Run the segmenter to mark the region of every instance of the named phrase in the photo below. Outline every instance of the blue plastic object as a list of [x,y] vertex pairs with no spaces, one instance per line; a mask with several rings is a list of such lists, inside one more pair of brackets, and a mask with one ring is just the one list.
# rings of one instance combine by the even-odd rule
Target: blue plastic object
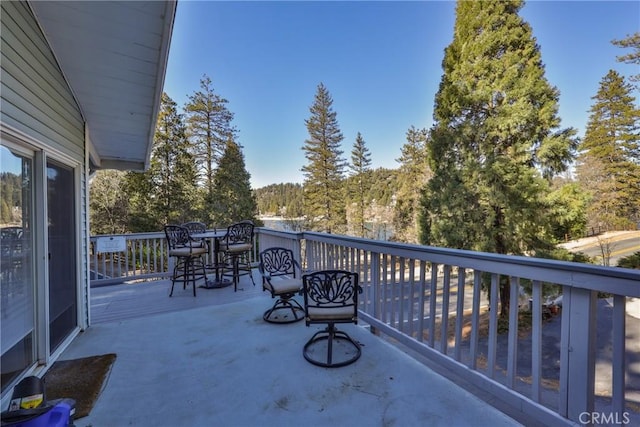
[[5,417],[2,422],[2,427],[64,427],[73,426],[73,415],[75,411],[75,401],[72,399],[61,399],[58,401],[55,400],[47,403],[54,405],[50,409],[43,413],[34,417],[26,415],[24,410],[22,411],[16,411],[16,416],[20,412],[22,412],[23,416],[18,416],[12,419]]

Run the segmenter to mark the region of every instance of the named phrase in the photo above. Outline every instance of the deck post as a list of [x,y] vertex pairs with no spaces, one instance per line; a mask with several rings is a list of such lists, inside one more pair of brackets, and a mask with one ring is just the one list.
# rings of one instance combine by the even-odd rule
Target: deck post
[[568,344],[561,349],[560,396],[560,413],[573,421],[580,422],[581,414],[593,412],[594,406],[596,323],[596,314],[597,292],[586,289],[565,286],[563,297],[562,324],[562,341]]

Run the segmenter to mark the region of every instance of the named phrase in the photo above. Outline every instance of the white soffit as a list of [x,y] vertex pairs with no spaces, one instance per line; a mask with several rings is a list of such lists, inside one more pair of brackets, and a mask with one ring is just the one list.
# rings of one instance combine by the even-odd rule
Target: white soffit
[[93,145],[94,163],[103,169],[120,169],[143,170],[148,167],[157,117],[162,93],[177,2],[173,1],[31,1],[30,5],[76,98],[87,124],[89,138]]

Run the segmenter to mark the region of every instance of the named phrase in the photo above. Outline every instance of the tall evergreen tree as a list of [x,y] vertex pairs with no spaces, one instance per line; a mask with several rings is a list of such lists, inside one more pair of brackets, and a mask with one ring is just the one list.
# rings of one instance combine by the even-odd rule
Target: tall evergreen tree
[[211,79],[205,75],[200,81],[200,90],[189,96],[189,101],[185,106],[185,113],[187,118],[188,136],[191,143],[199,171],[201,171],[200,181],[204,189],[204,201],[203,212],[211,212],[216,201],[213,197],[214,189],[214,172],[229,138],[236,139],[237,131],[232,122],[234,115],[227,107],[228,100],[215,93]]
[[239,145],[229,138],[224,151],[214,175],[214,196],[215,204],[214,208],[210,213],[209,222],[216,226],[224,226],[243,220],[250,220],[256,223],[257,209],[257,203],[250,184],[250,175],[245,166],[244,158]]
[[[518,15],[523,1],[458,1],[453,42],[446,48],[443,63],[444,72],[435,100],[434,121],[428,146],[429,162],[434,174],[422,198],[421,239],[423,243],[505,254],[526,254],[550,246],[549,208],[543,199],[549,188],[548,179],[565,169],[573,157],[575,131],[571,129],[559,130],[560,120],[557,115],[559,92],[544,78],[544,66],[530,26]],[[507,315],[509,307],[509,286],[506,280],[501,280],[500,287],[501,316]]]
[[156,128],[149,170],[143,173],[130,172],[127,180],[132,210],[132,231],[152,231],[159,230],[167,223],[181,223],[195,219],[196,213],[194,208],[197,204],[197,173],[195,163],[186,136],[183,116],[177,112],[176,104],[167,94],[163,92]]
[[632,86],[624,81],[623,76],[611,69],[602,80],[597,94],[591,98],[595,101],[590,110],[590,115],[584,139],[580,147],[582,151],[579,158],[578,175],[586,191],[591,192],[592,200],[589,209],[589,217],[592,226],[604,226],[608,228],[622,228],[633,226],[640,218],[640,110],[634,106],[635,97],[631,96]]
[[400,163],[397,177],[397,190],[393,216],[394,239],[403,242],[418,243],[418,234],[417,230],[420,194],[432,174],[427,161],[426,147],[428,135],[427,129],[417,129],[412,125],[406,133],[406,142],[401,148],[401,157],[395,160]]
[[365,237],[367,233],[366,220],[367,197],[370,186],[371,154],[362,135],[358,131],[351,153],[351,163],[349,166],[351,173],[350,188],[348,189],[350,194],[349,200],[355,207],[351,220],[358,236]]
[[343,139],[336,117],[336,112],[332,110],[333,99],[324,85],[319,83],[313,104],[310,108],[311,116],[305,122],[310,137],[304,141],[303,151],[308,162],[302,169],[305,179],[303,184],[304,192],[304,212],[311,230],[322,231],[330,233],[343,233],[346,228],[346,219],[344,195],[342,184],[344,169],[346,165],[345,160],[341,157],[343,153],[340,149],[340,144]]

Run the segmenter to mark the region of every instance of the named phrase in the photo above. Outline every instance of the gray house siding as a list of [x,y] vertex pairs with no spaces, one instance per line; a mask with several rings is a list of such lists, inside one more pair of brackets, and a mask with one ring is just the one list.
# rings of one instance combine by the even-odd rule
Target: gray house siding
[[[1,1],[0,5],[1,37],[0,78],[0,98],[1,108],[0,121],[3,127],[15,129],[30,138],[26,143],[43,152],[46,156],[58,159],[75,168],[76,229],[78,234],[76,244],[78,257],[76,265],[80,265],[77,287],[84,317],[78,319],[79,327],[86,326],[88,319],[88,282],[87,265],[88,235],[87,189],[88,185],[85,134],[85,123],[81,111],[48,43],[27,2]],[[46,198],[46,194],[36,194],[36,197]],[[39,238],[46,240],[46,235]]]
[[0,93],[2,105],[2,122],[31,136],[49,147],[84,164],[84,123],[81,113],[49,47],[27,4],[23,2],[1,2],[1,15],[2,29],[1,33],[2,53],[0,64],[2,75]]

